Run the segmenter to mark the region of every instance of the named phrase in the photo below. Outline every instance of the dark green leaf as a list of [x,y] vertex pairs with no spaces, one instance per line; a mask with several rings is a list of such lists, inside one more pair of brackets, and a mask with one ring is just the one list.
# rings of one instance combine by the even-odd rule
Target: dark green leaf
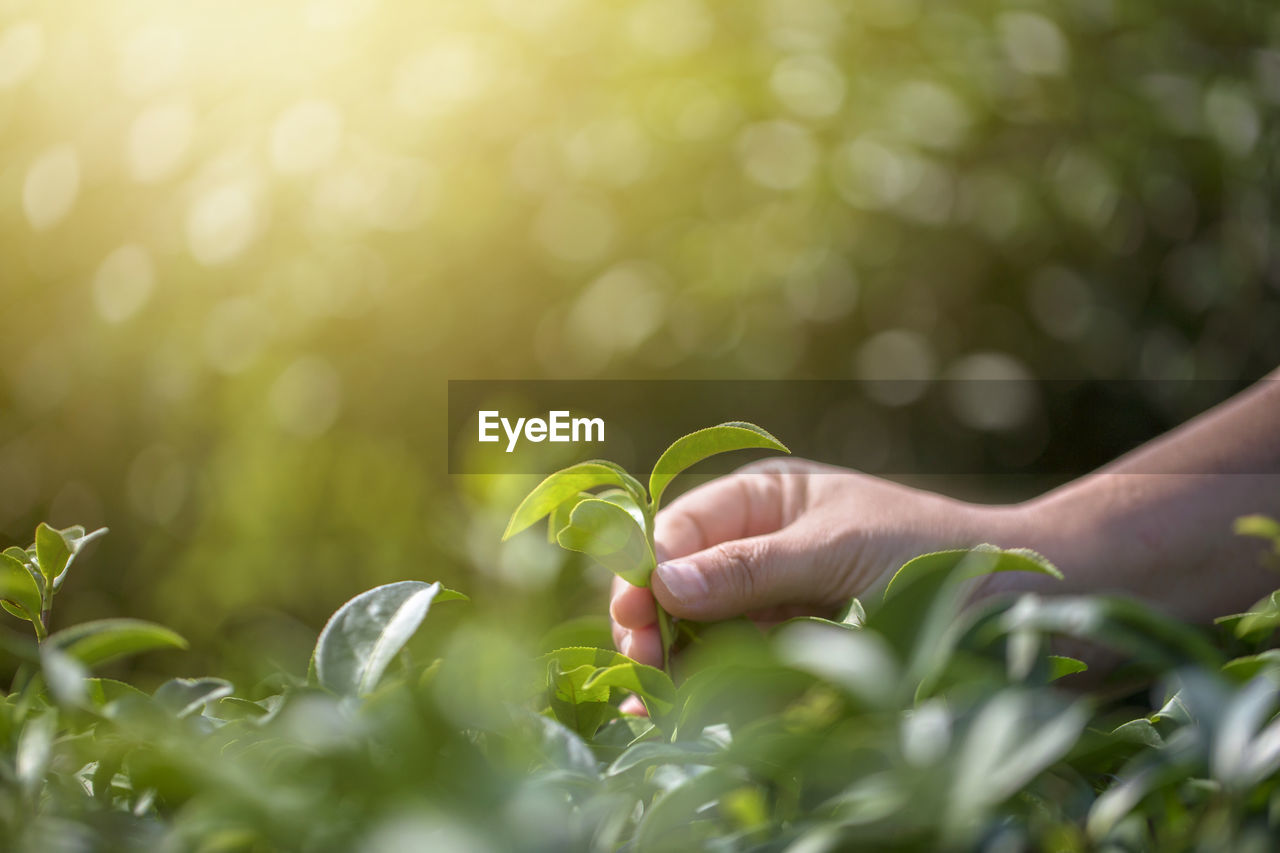
[[635,498],[640,501],[643,497],[643,490],[639,483],[620,467],[613,463],[601,460],[592,460],[574,465],[552,474],[535,487],[515,510],[503,535],[504,540],[520,532],[554,511],[558,506],[581,492],[608,485],[620,487],[633,493],[640,492]]
[[1257,654],[1235,658],[1223,665],[1223,672],[1235,679],[1242,682],[1251,679],[1265,669],[1280,669],[1280,649],[1269,649]]
[[80,624],[53,634],[47,640],[86,666],[92,667],[124,657],[151,650],[167,648],[186,649],[187,643],[181,636],[164,626],[141,620],[121,618],[101,620]]
[[785,453],[790,452],[782,443],[761,427],[745,422],[729,422],[697,431],[679,439],[664,451],[652,471],[649,484],[651,506],[657,507],[666,488],[677,475],[696,463],[716,454],[743,449],[759,448],[776,450]]
[[647,586],[655,564],[655,558],[644,531],[626,509],[608,500],[590,498],[577,503],[571,512],[569,525],[560,531],[557,538],[560,545],[567,549],[586,553],[598,562],[633,585],[642,587]]

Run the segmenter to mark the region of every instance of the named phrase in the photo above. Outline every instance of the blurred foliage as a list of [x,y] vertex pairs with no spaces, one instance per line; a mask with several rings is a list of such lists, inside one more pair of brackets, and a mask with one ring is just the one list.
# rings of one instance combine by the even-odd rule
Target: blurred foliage
[[[698,637],[675,662],[673,676],[602,648],[560,647],[534,659],[519,628],[436,609],[461,594],[416,580],[376,586],[343,605],[321,631],[306,680],[283,673],[240,687],[222,678],[172,678],[150,692],[91,673],[106,657],[161,648],[170,641],[122,624],[76,626],[66,633],[105,638],[94,647],[53,636],[38,645],[6,633],[2,645],[25,665],[0,703],[0,828],[7,850],[308,851],[660,851],[1013,850],[1114,851],[1271,850],[1280,834],[1280,657],[1270,646],[1279,623],[1276,592],[1246,613],[1224,618],[1214,637],[1129,599],[1025,594],[963,607],[969,578],[1022,567],[1056,574],[1040,557],[985,547],[920,556],[901,568],[880,600],[853,601],[843,622],[804,616],[764,632],[747,620],[689,627]],[[1072,691],[1057,683],[1085,669],[1081,661],[1048,653],[1062,637],[1122,653],[1126,674]],[[644,700],[648,717],[620,715],[619,701],[630,693]],[[50,549],[32,547],[33,569],[51,576]],[[423,644],[418,629],[443,620],[448,629]],[[1280,542],[1278,529],[1263,532],[1256,518],[1249,533]]]
[[[599,600],[531,544],[498,552],[495,534],[526,484],[449,481],[444,472],[445,379],[465,377],[941,378],[945,377],[1254,378],[1280,361],[1280,270],[1270,252],[1280,77],[1280,16],[1265,2],[870,0],[431,2],[320,0],[282,2],[0,0],[0,308],[8,319],[0,395],[0,531],[22,544],[37,520],[112,526],[91,581],[66,596],[68,621],[119,615],[164,619],[230,667],[276,658],[297,673],[324,612],[364,587],[406,577],[435,577],[473,591],[477,610],[549,624]],[[1162,413],[1172,402],[1157,396],[1130,404]]]

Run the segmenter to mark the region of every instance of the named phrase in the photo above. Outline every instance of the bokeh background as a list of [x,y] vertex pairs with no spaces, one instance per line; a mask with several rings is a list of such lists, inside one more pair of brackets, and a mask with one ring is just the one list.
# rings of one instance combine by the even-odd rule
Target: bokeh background
[[[0,534],[26,545],[38,520],[112,528],[65,588],[56,622],[122,614],[162,620],[191,638],[194,651],[161,664],[200,673],[283,663],[297,671],[322,620],[345,598],[380,581],[435,578],[472,593],[481,612],[547,621],[600,610],[601,582],[531,536],[499,547],[496,536],[528,478],[452,478],[446,473],[446,379],[1068,378],[1146,380],[1193,395],[1197,379],[1249,382],[1280,363],[1280,260],[1276,253],[1280,14],[1263,2],[956,0],[537,0],[296,0],[281,2],[2,0],[0,13]],[[1205,401],[1164,391],[1130,400],[1154,425],[1174,423]]]

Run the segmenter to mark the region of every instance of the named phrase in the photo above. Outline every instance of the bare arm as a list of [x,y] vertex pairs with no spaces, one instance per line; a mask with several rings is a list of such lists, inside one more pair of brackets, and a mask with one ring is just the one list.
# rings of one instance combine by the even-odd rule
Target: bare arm
[[1280,517],[1280,375],[1279,371],[1247,391],[1112,464],[1029,502],[1007,506],[972,505],[851,471],[798,460],[780,460],[754,465],[690,491],[658,515],[657,540],[661,559],[649,590],[616,582],[611,606],[615,640],[622,651],[646,662],[661,662],[654,597],[673,615],[702,621],[746,614],[765,618],[824,611],[877,585],[905,561],[924,552],[989,542],[1006,547],[1032,547],[1062,568],[1065,581],[1020,574],[991,575],[980,592],[1127,593],[1140,597],[1185,620],[1200,621],[1243,609],[1280,584],[1280,579],[1260,564],[1265,543],[1231,534],[1235,518],[1256,512]]
[[1230,534],[1234,519],[1254,512],[1280,517],[1280,379],[1274,373],[1249,390],[1103,468],[1012,510],[1006,533],[1011,545],[1021,542],[1041,551],[1062,568],[1066,578],[1061,584],[1011,574],[991,579],[988,590],[1055,589],[1064,592],[1123,592],[1140,596],[1187,620],[1201,621],[1246,607],[1279,585],[1280,579],[1260,566],[1261,542]]

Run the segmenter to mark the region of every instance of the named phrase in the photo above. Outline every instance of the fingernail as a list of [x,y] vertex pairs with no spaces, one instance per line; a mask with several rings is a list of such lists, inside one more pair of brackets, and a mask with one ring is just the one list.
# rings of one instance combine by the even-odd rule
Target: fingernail
[[706,597],[711,592],[704,576],[692,563],[675,561],[661,564],[656,567],[656,572],[672,595],[681,601],[690,602]]
[[633,638],[631,632],[628,631],[621,639],[619,646],[619,651],[623,656],[631,657],[631,650],[633,643]]

